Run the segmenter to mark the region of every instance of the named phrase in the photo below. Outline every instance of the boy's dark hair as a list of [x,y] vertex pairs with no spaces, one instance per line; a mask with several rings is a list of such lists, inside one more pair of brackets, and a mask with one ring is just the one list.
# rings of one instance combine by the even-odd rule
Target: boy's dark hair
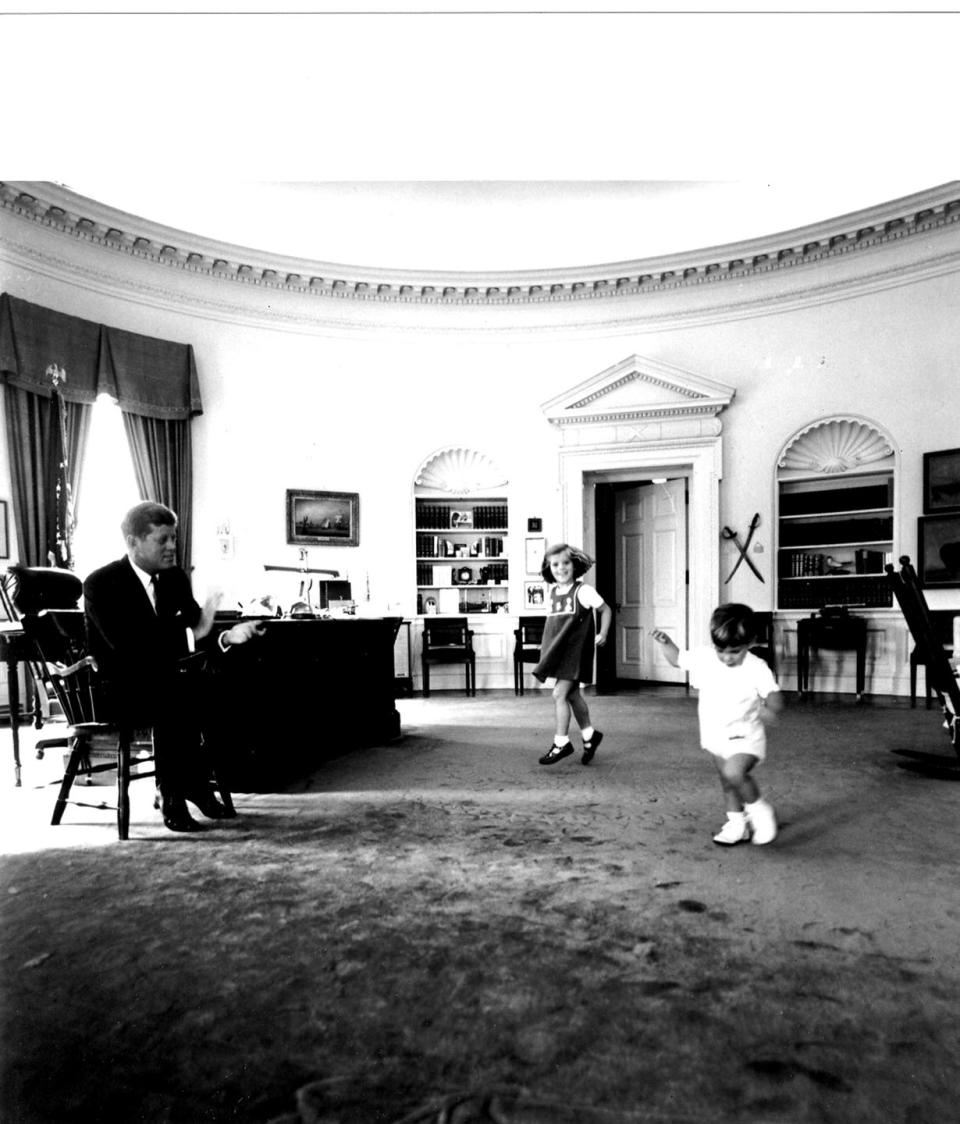
[[541,569],[541,576],[547,583],[553,583],[554,579],[550,567],[550,559],[554,556],[565,552],[569,554],[573,565],[574,578],[581,578],[593,565],[595,560],[581,550],[566,543],[559,543],[548,547],[545,553]]
[[710,619],[710,632],[713,643],[719,649],[741,647],[750,644],[757,637],[757,629],[753,609],[743,603],[724,603],[716,608]]
[[149,534],[153,526],[177,526],[177,518],[174,512],[165,505],[150,501],[145,501],[136,505],[127,512],[121,524],[121,530],[125,538],[129,536],[136,538],[142,538]]

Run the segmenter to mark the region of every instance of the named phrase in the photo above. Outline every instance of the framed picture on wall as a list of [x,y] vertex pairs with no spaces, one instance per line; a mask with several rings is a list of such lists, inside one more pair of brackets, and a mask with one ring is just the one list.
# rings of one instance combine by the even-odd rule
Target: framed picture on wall
[[357,546],[359,542],[359,493],[317,491],[287,490],[286,497],[287,538],[288,544]]
[[10,557],[8,513],[8,506],[7,501],[0,500],[0,559],[7,559]]
[[541,582],[525,582],[524,588],[525,592],[524,602],[526,610],[539,610],[546,608],[547,594],[547,587],[545,583]]
[[960,511],[960,449],[923,453],[923,511],[925,515],[949,511]]
[[546,548],[546,539],[542,537],[528,537],[525,541],[525,565],[527,574],[540,574]]
[[926,588],[943,588],[960,587],[960,510],[956,513],[922,516],[918,520],[918,557],[917,572],[921,585]]

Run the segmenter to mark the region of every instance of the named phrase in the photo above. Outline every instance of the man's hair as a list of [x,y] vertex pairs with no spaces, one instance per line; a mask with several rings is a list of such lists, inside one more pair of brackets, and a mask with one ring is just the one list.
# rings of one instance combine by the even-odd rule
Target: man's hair
[[169,508],[162,504],[150,501],[146,501],[136,505],[127,512],[121,524],[121,530],[125,538],[129,537],[142,538],[149,534],[153,526],[177,526],[177,515]]
[[753,609],[743,603],[725,603],[716,608],[710,619],[710,632],[713,643],[717,648],[722,649],[746,646],[756,639],[757,632]]

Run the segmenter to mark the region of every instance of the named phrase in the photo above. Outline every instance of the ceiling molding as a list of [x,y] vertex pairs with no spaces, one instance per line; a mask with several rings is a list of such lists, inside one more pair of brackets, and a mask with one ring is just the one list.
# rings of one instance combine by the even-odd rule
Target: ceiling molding
[[960,181],[821,223],[751,241],[652,259],[557,270],[490,273],[419,272],[347,266],[271,255],[165,227],[92,201],[48,182],[0,181],[0,211],[67,237],[166,268],[174,268],[231,285],[250,286],[272,294],[284,292],[335,301],[404,305],[497,307],[616,303],[629,298],[635,316],[637,300],[656,293],[742,285],[747,279],[806,272],[806,268],[869,252],[906,240],[930,241],[931,236],[960,224]]

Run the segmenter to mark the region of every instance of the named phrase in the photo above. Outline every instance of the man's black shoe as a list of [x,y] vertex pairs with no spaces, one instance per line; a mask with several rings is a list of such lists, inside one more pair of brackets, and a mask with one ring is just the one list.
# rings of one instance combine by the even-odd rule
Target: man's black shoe
[[200,824],[191,817],[183,800],[163,798],[162,803],[162,811],[163,823],[169,830],[177,832],[194,832],[203,830]]
[[216,820],[230,818],[230,814],[224,805],[218,801],[212,792],[194,795],[186,798],[196,806],[203,815],[210,819]]

